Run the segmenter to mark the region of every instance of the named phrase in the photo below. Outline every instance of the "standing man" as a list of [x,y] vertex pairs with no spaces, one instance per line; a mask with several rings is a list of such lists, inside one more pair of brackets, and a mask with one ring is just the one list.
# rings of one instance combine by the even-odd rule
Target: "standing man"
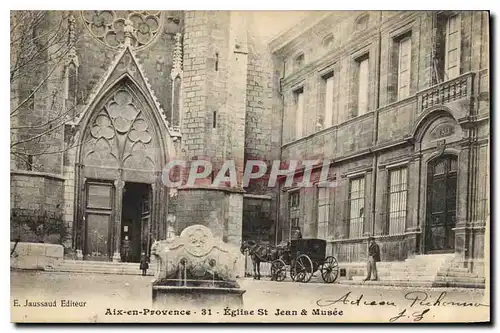
[[376,281],[378,280],[377,272],[376,263],[380,261],[380,250],[378,245],[375,241],[374,237],[370,236],[368,239],[369,244],[368,253],[367,272],[367,276],[364,281],[367,281],[371,279],[372,274],[373,272],[373,280]]
[[131,246],[130,241],[128,236],[127,234],[122,242],[122,254],[123,252],[122,262],[128,262],[130,258]]
[[147,270],[149,267],[149,259],[144,252],[142,252],[140,262],[140,270],[142,270],[142,276],[146,276],[147,272]]

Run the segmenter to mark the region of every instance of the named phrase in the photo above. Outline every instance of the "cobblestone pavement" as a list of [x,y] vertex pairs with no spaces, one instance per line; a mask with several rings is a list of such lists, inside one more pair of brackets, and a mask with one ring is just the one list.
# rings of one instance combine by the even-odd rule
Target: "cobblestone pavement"
[[[414,321],[427,309],[420,321],[435,320],[443,321],[464,320],[484,320],[488,319],[489,307],[477,305],[490,303],[486,291],[477,289],[423,288],[414,289],[377,286],[348,286],[339,284],[278,282],[265,279],[258,281],[248,278],[239,280],[241,287],[246,290],[244,297],[244,309],[254,310],[255,316],[242,315],[236,311],[221,312],[222,318],[213,313],[210,318],[206,317],[200,319],[213,322],[230,320],[241,321],[257,320],[262,321],[274,321],[278,320],[291,321],[311,320],[312,317],[301,316],[300,311],[305,310],[310,316],[315,309],[330,310],[332,314],[318,315],[312,320],[335,322],[336,321],[388,321],[392,318],[396,321]],[[92,274],[24,271],[11,271],[11,305],[16,299],[21,306],[13,308],[12,316],[21,319],[26,308],[22,306],[26,301],[59,300],[67,299],[87,303],[83,308],[74,307],[53,309],[45,309],[43,320],[88,321],[169,321],[164,318],[148,318],[105,316],[106,310],[110,308],[139,309],[151,307],[151,276]],[[284,310],[297,311],[297,315],[276,315],[277,309]],[[259,309],[267,311],[267,315],[257,315]],[[464,302],[472,304],[463,307]],[[28,320],[34,317],[23,317]],[[191,321],[185,317],[183,321]]]

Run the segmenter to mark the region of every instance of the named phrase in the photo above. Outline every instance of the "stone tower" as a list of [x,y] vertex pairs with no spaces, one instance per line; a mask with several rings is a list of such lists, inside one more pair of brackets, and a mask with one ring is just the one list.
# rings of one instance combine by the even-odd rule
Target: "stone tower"
[[201,180],[193,186],[183,186],[179,188],[175,215],[177,233],[193,223],[205,224],[217,236],[228,242],[239,244],[241,240],[243,197],[242,183],[216,186],[209,186],[226,161],[234,161],[236,169],[236,178],[241,181],[244,159],[247,70],[248,58],[246,17],[242,13],[232,12],[196,12],[186,12],[185,18],[183,52],[182,110],[181,127],[182,136],[181,153],[185,160],[191,163],[199,163],[198,160],[210,161],[212,169],[205,181]]

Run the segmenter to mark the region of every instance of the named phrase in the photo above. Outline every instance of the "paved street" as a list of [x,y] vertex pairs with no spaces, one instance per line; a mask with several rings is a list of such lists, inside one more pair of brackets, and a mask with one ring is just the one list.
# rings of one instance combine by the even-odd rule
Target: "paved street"
[[[240,280],[241,287],[246,290],[244,297],[244,308],[250,311],[254,309],[254,315],[242,315],[236,311],[211,315],[197,318],[204,321],[304,321],[311,320],[332,322],[345,321],[396,321],[414,321],[422,317],[420,321],[433,320],[460,320],[460,313],[467,313],[467,319],[486,320],[489,308],[478,304],[489,304],[488,299],[484,297],[484,290],[466,289],[416,289],[367,286],[349,286],[337,284],[311,283],[305,284],[289,282],[273,282],[268,279],[257,281],[247,278]],[[27,320],[46,321],[56,318],[72,321],[167,321],[175,319],[158,316],[145,317],[141,316],[113,316],[105,315],[107,309],[142,309],[151,307],[151,277],[122,275],[33,272],[34,271],[11,271],[11,305],[17,300],[18,307],[13,307],[12,318],[23,318],[28,310]],[[27,301],[37,301],[66,300],[79,302],[85,306],[47,308],[24,308]],[[329,310],[331,313],[324,313],[311,316],[317,310]],[[277,309],[285,311],[290,310],[288,314],[276,315]],[[194,318],[181,317],[177,320],[190,321]],[[302,310],[307,311],[307,316],[300,315]],[[259,309],[267,314],[257,315]],[[463,301],[472,304],[464,306]]]

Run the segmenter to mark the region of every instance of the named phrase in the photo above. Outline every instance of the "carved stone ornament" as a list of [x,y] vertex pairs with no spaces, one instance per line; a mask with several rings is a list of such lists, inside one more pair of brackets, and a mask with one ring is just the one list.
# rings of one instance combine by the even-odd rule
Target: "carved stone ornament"
[[446,140],[442,139],[444,140],[441,140],[437,141],[436,152],[437,150],[438,155],[443,155],[446,149]]
[[140,49],[145,47],[155,40],[161,30],[162,22],[162,15],[160,11],[136,11],[114,10],[105,10],[101,11],[82,11],[82,17],[86,27],[95,38],[107,46],[114,48],[118,48],[122,45],[127,44],[136,49]]
[[193,225],[184,229],[181,233],[179,237],[154,242],[151,249],[151,253],[159,264],[159,268],[156,276],[156,280],[175,278],[179,272],[180,266],[184,267],[190,275],[199,277],[208,276],[212,276],[225,281],[229,281],[234,280],[238,271],[237,265],[241,262],[239,248],[214,237],[210,229],[202,225]]
[[94,119],[90,126],[89,137],[85,143],[84,165],[89,165],[115,168],[120,167],[138,170],[146,170],[150,171],[154,170],[155,158],[155,147],[153,143],[151,131],[142,111],[134,102],[131,94],[126,89],[120,89],[112,97]]
[[175,77],[182,76],[182,65],[183,67],[182,58],[183,54],[182,53],[182,34],[178,33],[175,36],[175,41],[176,41],[174,49],[173,60],[173,66],[171,72],[171,79],[175,81]]
[[170,188],[169,191],[169,197],[174,198],[178,196],[178,192],[177,188]]
[[209,250],[211,250],[212,246],[211,242],[213,237],[209,229],[202,226],[195,226],[187,229],[180,237],[184,237],[184,242],[186,246],[186,251],[195,256],[203,256],[207,254]]
[[455,132],[455,126],[452,124],[446,123],[438,125],[436,128],[434,128],[430,134],[433,140],[437,139],[450,136],[454,134]]

